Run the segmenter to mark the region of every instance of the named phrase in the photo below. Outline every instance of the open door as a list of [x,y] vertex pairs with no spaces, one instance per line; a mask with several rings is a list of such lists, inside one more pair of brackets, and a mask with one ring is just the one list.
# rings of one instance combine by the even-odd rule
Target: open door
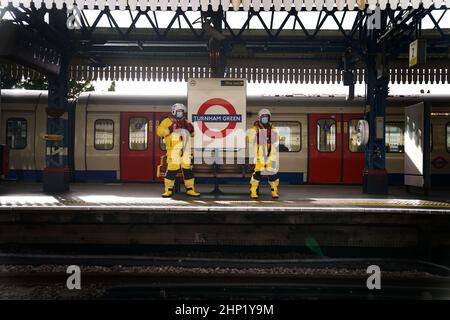
[[154,177],[153,146],[153,113],[143,112],[130,112],[128,113],[121,113],[121,180],[126,181],[152,181]]
[[422,102],[405,108],[405,114],[404,151],[404,177],[405,185],[410,186],[421,187],[426,189],[430,187],[430,136],[430,109],[428,104]]

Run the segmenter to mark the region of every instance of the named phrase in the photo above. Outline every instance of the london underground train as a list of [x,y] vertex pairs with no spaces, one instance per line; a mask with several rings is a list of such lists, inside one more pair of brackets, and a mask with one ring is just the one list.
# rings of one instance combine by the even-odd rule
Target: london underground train
[[[167,96],[131,95],[112,93],[82,93],[78,99],[70,101],[71,107],[69,112],[62,117],[68,122],[69,134],[66,153],[74,182],[95,182],[152,182],[162,180],[156,175],[161,156],[165,154],[164,140],[156,136],[156,129],[161,120],[169,115],[170,106],[176,102],[186,103],[186,96]],[[367,109],[364,98],[358,97],[351,101],[346,101],[344,96],[248,96],[247,101],[247,128],[251,127],[256,120],[259,108],[268,108],[272,114],[272,119],[279,132],[280,144],[280,160],[279,175],[282,183],[297,184],[307,183],[332,184],[361,184],[364,165],[364,147],[357,145],[357,125]],[[1,117],[0,144],[9,144],[10,152],[8,180],[40,181],[46,164],[47,145],[43,137],[47,130],[47,91],[2,90],[0,107]],[[388,97],[385,124],[386,154],[386,167],[391,184],[403,184],[404,144],[404,108],[425,100],[431,102],[431,142],[430,169],[432,186],[445,184],[450,177],[450,96],[404,96]]]

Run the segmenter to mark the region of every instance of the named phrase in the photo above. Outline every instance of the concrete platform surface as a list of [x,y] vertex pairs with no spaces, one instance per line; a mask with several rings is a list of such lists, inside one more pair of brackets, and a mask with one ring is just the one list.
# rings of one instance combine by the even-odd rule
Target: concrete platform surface
[[116,183],[103,184],[99,183],[72,183],[70,192],[59,195],[50,195],[43,192],[41,183],[4,182],[0,184],[0,210],[40,209],[51,208],[56,210],[61,209],[85,210],[90,208],[98,210],[119,209],[136,209],[174,211],[262,211],[343,211],[423,212],[442,213],[450,213],[450,188],[434,190],[427,197],[420,193],[420,189],[413,193],[406,193],[405,187],[390,187],[388,196],[363,194],[361,186],[320,185],[281,186],[280,191],[281,195],[280,199],[271,199],[269,186],[261,185],[261,194],[259,200],[253,200],[248,197],[248,187],[243,185],[221,185],[222,194],[218,195],[209,194],[212,189],[212,185],[200,185],[196,188],[203,194],[198,198],[192,198],[185,195],[182,188],[181,193],[177,194],[172,198],[161,198],[162,184]]
[[77,244],[97,245],[101,244],[186,245],[245,245],[304,246],[312,238],[323,246],[336,247],[404,248],[408,250],[428,252],[429,248],[450,248],[450,193],[444,190],[435,191],[429,197],[405,193],[404,188],[390,188],[389,196],[376,196],[363,194],[360,186],[327,186],[309,185],[281,187],[281,199],[271,200],[269,186],[262,186],[260,200],[248,199],[248,186],[232,185],[221,186],[224,194],[217,196],[206,194],[213,189],[211,185],[201,185],[197,188],[203,193],[201,197],[193,199],[180,192],[172,200],[160,197],[162,184],[71,184],[71,192],[61,195],[47,195],[42,192],[42,183],[1,183],[0,188],[0,244],[15,245],[48,244]]

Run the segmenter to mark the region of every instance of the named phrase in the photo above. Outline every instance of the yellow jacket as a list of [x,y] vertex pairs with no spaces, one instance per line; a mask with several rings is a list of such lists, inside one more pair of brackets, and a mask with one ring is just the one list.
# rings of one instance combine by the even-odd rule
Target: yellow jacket
[[[157,128],[157,135],[164,138],[166,147],[167,156],[168,170],[179,170],[180,168],[187,169],[192,169],[191,160],[191,139],[190,138],[194,136],[193,125],[186,120],[176,121],[175,119],[168,117],[161,122]],[[185,130],[179,130],[181,129],[187,129]]]

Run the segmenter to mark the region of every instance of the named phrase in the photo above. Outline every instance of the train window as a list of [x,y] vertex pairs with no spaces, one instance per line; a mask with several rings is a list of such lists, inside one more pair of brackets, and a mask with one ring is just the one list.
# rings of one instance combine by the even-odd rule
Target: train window
[[148,143],[148,119],[145,117],[131,117],[129,121],[129,150],[139,151],[146,150]]
[[404,122],[387,122],[385,129],[385,138],[386,152],[393,153],[404,153]]
[[114,147],[114,124],[113,120],[105,119],[97,119],[94,124],[94,148],[97,150],[112,150]]
[[297,152],[301,150],[301,124],[298,122],[288,121],[290,122],[278,121],[274,121],[273,123],[276,128],[278,132],[279,138],[279,152]]
[[336,149],[336,121],[333,119],[320,119],[317,123],[317,148],[319,152],[334,152]]
[[349,141],[348,143],[350,152],[364,152],[365,150],[364,146],[362,145],[358,146],[357,141],[357,132],[358,134],[357,126],[360,119],[353,119],[351,120],[350,120],[348,125],[349,127]]
[[450,123],[449,121],[446,125],[446,146],[447,152],[450,152]]
[[27,121],[22,118],[16,119],[18,118],[12,118],[7,120],[7,143],[10,149],[25,149],[27,145]]

